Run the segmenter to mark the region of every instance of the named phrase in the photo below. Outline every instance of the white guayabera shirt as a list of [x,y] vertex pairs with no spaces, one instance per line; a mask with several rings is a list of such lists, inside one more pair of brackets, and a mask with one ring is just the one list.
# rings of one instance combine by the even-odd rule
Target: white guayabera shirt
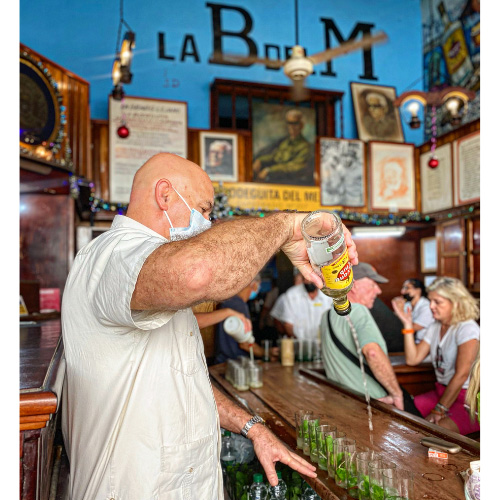
[[174,500],[189,499],[208,500],[223,499],[222,478],[219,460],[220,450],[220,429],[217,409],[210,382],[199,328],[191,309],[176,311],[131,311],[130,302],[138,275],[145,260],[156,248],[168,242],[164,237],[128,217],[116,216],[110,229],[91,242],[78,253],[68,277],[63,297],[62,312],[62,326],[66,366],[66,376],[63,391],[63,436],[70,463],[69,498],[73,500]]

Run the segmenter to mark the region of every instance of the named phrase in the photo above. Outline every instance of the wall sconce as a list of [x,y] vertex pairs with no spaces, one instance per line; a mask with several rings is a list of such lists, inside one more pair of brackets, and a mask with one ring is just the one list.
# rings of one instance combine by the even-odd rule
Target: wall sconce
[[449,114],[449,119],[453,126],[459,125],[467,110],[468,102],[474,99],[476,94],[474,91],[460,87],[447,87],[437,91],[426,92],[414,90],[408,91],[403,93],[394,100],[394,105],[411,114],[411,120],[407,122],[411,128],[415,129],[420,127],[421,122],[417,115],[420,108],[433,107],[440,107],[444,105]]

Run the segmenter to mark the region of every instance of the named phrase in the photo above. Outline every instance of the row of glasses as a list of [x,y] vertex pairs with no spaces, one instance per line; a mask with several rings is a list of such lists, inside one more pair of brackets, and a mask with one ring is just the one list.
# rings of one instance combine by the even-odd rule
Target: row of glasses
[[299,339],[294,339],[294,348],[295,360],[299,362],[321,361],[321,348],[319,340]]
[[395,463],[384,459],[380,454],[368,448],[356,446],[356,441],[346,436],[345,432],[337,429],[334,425],[321,421],[319,417],[309,410],[297,410],[295,416],[297,446],[306,455],[310,456],[311,461],[317,463],[319,468],[327,471],[329,477],[333,479],[338,486],[344,488],[351,497],[361,500],[413,500],[413,472],[397,468]]

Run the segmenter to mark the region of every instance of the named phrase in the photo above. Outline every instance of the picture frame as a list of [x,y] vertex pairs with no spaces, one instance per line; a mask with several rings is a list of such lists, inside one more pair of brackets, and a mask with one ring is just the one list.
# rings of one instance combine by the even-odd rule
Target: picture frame
[[411,211],[416,210],[414,154],[414,144],[407,144],[391,143],[379,141],[371,141],[368,146],[369,154],[369,193],[371,210],[386,210],[390,212]]
[[377,140],[404,143],[404,137],[399,110],[393,103],[396,97],[396,92],[395,87],[377,85],[355,82],[351,82],[350,84],[357,130],[359,139],[366,142]]
[[421,271],[422,273],[437,272],[437,241],[436,237],[428,237],[420,240]]
[[366,175],[365,152],[365,144],[362,140],[340,139],[325,137],[319,137],[320,163],[320,189],[321,205],[326,206],[364,207],[366,203]]
[[480,130],[453,141],[453,151],[454,159],[453,163],[454,181],[454,200],[455,206],[460,206],[476,202],[480,200]]
[[[254,182],[306,186],[315,186],[316,142],[316,112],[314,108],[308,107],[259,102],[253,102],[252,107],[252,173]],[[292,139],[294,144],[289,144]]]
[[[420,165],[420,176],[421,208],[422,213],[426,214],[448,209],[453,207],[452,154],[452,143],[447,143],[435,149],[434,153],[429,151],[420,155],[419,161]],[[439,163],[438,168],[431,169],[428,165],[428,163],[433,154],[438,159]]]
[[238,182],[238,135],[234,133],[229,133],[213,131],[200,132],[200,164],[202,169],[206,171],[212,181],[219,181]]

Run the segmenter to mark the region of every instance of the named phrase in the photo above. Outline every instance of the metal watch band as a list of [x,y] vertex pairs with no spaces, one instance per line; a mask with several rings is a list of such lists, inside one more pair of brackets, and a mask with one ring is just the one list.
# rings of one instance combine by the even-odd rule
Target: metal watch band
[[254,416],[247,422],[243,428],[240,433],[242,436],[246,438],[249,431],[253,425],[257,423],[261,423],[264,424],[265,422],[261,417],[256,415],[257,416]]

